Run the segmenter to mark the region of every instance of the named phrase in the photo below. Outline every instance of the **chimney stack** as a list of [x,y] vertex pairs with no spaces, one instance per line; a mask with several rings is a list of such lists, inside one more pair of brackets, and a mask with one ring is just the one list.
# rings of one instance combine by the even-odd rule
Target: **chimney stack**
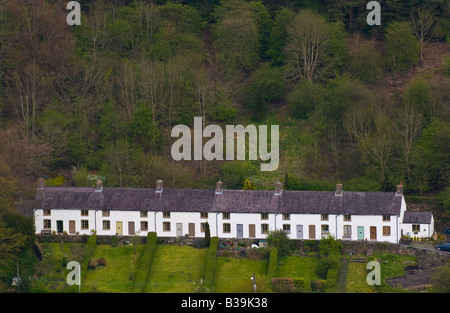
[[37,184],[37,190],[40,191],[44,190],[45,185],[45,181],[44,178],[40,177],[39,179],[38,177]]
[[343,192],[343,185],[341,184],[336,184],[336,188],[335,193],[336,196],[342,196]]
[[403,186],[401,182],[399,183],[401,184],[397,185],[396,190],[396,196],[403,196]]
[[158,193],[162,193],[163,189],[163,180],[157,180],[156,183],[156,192]]
[[96,190],[94,191],[98,192],[101,192],[103,188],[102,180],[97,180],[96,183],[96,188],[95,186]]
[[223,188],[223,184],[220,180],[216,183],[216,187],[215,194],[222,194]]
[[282,183],[278,180],[275,184],[275,195],[281,195],[282,191]]

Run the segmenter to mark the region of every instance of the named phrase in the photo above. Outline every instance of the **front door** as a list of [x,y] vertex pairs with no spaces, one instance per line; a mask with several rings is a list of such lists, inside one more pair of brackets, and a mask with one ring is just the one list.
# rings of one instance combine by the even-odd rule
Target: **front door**
[[63,233],[63,222],[62,220],[58,220],[56,221],[57,227],[57,233]]
[[376,228],[375,226],[371,226],[370,229],[370,240],[377,240]]
[[316,230],[315,232],[315,225],[309,225],[309,239],[315,239],[316,235],[315,237]]
[[364,227],[362,226],[357,226],[357,240],[364,240]]
[[298,225],[296,226],[297,232],[297,239],[303,239],[303,225]]
[[189,223],[188,227],[188,231],[190,232],[188,232],[189,236],[195,236],[195,223]]
[[76,229],[75,226],[75,221],[73,220],[69,220],[69,232],[70,234],[74,234],[76,232],[75,229]]
[[255,230],[256,228],[255,224],[249,224],[249,237],[252,238],[256,237],[255,233],[256,234]]
[[237,224],[237,238],[243,238],[243,224]]
[[176,233],[177,237],[182,237],[183,235],[183,229],[182,225],[184,224],[180,223],[177,223],[176,226]]
[[118,235],[122,235],[122,221],[117,221],[116,224],[116,232]]
[[128,224],[128,231],[129,235],[134,235],[135,233],[135,223],[131,221],[129,221]]

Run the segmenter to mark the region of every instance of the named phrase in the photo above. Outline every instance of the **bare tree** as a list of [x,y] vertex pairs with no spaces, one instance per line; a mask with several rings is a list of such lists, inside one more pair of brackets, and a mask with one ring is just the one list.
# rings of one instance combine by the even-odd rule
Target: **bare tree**
[[288,42],[284,51],[287,63],[291,65],[293,79],[306,79],[310,82],[325,71],[328,66],[321,64],[330,39],[330,28],[324,18],[317,14],[308,10],[304,10],[298,14],[287,28],[288,38]]
[[404,152],[407,175],[409,181],[411,176],[410,161],[410,155],[412,147],[414,142],[419,136],[421,132],[423,125],[423,115],[411,106],[406,105],[401,111],[395,123],[396,128],[403,140],[404,148]]
[[423,52],[425,44],[431,40],[435,34],[435,25],[437,21],[436,17],[435,17],[431,11],[424,9],[419,7],[411,12],[411,19],[410,17],[412,29],[414,33],[419,40],[420,44],[420,59],[423,60]]

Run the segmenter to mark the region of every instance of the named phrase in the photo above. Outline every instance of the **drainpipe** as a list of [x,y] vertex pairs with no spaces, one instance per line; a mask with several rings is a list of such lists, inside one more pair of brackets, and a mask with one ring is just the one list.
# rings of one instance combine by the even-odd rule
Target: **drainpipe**
[[396,216],[396,240],[397,244],[399,244],[398,231],[399,226],[398,224],[398,220],[399,216],[400,215]]
[[277,217],[279,214],[280,213],[276,213],[275,216],[275,230],[274,228],[275,232],[277,229],[276,220],[277,222]]
[[218,238],[218,214],[219,214],[221,213],[216,213],[216,235]]
[[97,235],[97,228],[96,217],[98,209],[94,211],[94,230]]
[[338,230],[337,223],[337,219],[340,214],[337,214],[335,217],[335,237],[337,238],[335,238],[337,241],[338,237]]
[[155,229],[155,233],[157,234],[156,223],[156,217],[157,211],[155,211],[154,214],[154,224],[155,228],[153,229]]

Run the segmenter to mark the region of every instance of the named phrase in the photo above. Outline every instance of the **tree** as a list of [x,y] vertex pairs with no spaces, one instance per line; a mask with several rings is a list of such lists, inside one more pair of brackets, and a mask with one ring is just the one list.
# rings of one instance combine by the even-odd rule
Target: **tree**
[[289,66],[291,78],[295,80],[302,79],[312,81],[321,77],[342,62],[345,43],[342,29],[340,24],[331,24],[326,21],[324,17],[309,10],[303,10],[295,17],[287,28],[288,37],[288,41],[284,49],[284,53],[286,62]]
[[206,247],[209,247],[211,240],[210,227],[208,222],[206,222],[205,225],[205,232],[204,243]]
[[267,236],[267,244],[271,247],[276,247],[278,250],[278,255],[281,256],[287,256],[292,250],[292,243],[289,238],[287,234],[284,230],[279,229],[277,230],[269,231],[268,235]]
[[420,45],[419,40],[415,37],[413,32],[409,23],[403,22],[394,22],[387,27],[385,38],[386,61],[388,66],[394,71],[401,71],[405,70],[419,63]]
[[418,39],[420,43],[420,60],[424,59],[423,58],[423,52],[425,44],[431,40],[435,34],[435,26],[437,19],[430,10],[424,9],[423,7],[419,7],[414,9],[411,13],[411,26],[414,33]]

